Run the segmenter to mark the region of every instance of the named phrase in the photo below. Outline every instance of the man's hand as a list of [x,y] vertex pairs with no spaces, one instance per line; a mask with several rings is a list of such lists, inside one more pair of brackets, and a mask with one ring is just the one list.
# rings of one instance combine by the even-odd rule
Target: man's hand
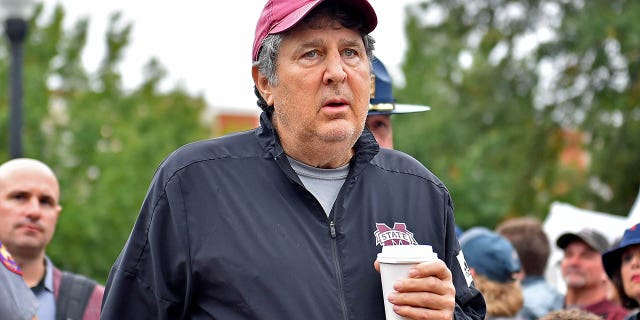
[[[396,292],[391,294],[386,298],[394,305],[393,310],[398,314],[405,317],[417,320],[424,319],[445,319],[449,320],[453,318],[455,303],[455,288],[452,281],[452,276],[450,271],[442,260],[437,259],[433,261],[421,263],[415,266],[409,273],[409,278],[401,279],[394,283],[394,289]],[[379,262],[375,261],[374,266],[379,273]]]

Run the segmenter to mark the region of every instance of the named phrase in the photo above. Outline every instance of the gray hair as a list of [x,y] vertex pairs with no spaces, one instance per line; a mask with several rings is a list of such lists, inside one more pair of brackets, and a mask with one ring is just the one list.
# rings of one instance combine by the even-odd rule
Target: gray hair
[[[360,30],[361,36],[365,47],[365,51],[369,61],[370,67],[373,57],[373,53],[375,41],[373,37],[363,32],[362,29],[363,22],[360,18],[347,9],[337,4],[332,7],[325,2],[317,7],[300,22],[307,24],[321,17],[330,16],[336,21],[346,28]],[[266,77],[270,85],[276,85],[278,81],[276,70],[277,64],[277,60],[282,42],[286,36],[287,32],[282,33],[268,35],[263,41],[259,50],[258,60],[253,62],[253,66],[257,68],[260,73]],[[269,106],[260,93],[254,84],[254,92],[257,98],[257,105],[264,111],[268,113],[273,112],[273,106]]]

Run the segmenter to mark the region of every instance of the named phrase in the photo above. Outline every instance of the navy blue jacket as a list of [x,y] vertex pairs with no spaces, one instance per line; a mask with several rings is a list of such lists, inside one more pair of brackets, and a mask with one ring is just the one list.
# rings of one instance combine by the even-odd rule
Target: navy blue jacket
[[482,319],[485,313],[484,299],[473,286],[469,287],[457,258],[460,249],[456,236],[451,198],[444,184],[416,160],[398,151],[380,149],[369,131],[365,130],[357,142],[347,178],[328,218],[319,202],[305,188],[289,164],[268,117],[263,112],[260,127],[250,131],[185,145],[166,158],[156,172],[130,237],[110,273],[103,302],[102,319],[385,319],[380,277],[372,265],[383,245],[416,243],[430,245],[452,272],[456,289],[456,319]]

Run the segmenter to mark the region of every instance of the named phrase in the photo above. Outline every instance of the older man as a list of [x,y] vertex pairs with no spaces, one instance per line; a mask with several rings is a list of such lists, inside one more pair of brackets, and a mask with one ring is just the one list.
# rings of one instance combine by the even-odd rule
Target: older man
[[608,240],[599,232],[589,227],[576,232],[567,232],[558,237],[555,244],[565,252],[561,264],[562,275],[567,285],[567,291],[564,301],[564,307],[568,309],[573,308],[579,308],[596,314],[607,320],[624,320],[628,312],[618,303],[607,299],[608,279],[602,263],[601,254],[609,248]]
[[[444,184],[414,159],[393,150],[381,150],[364,124],[369,105],[373,40],[369,35],[378,22],[374,11],[366,0],[333,1],[309,0],[269,0],[262,11],[255,33],[252,74],[259,105],[263,110],[259,129],[186,145],[169,156],[157,170],[129,239],[110,273],[103,308],[103,319],[137,318],[142,319],[385,319],[383,299],[389,299],[397,314],[414,319],[481,319],[485,312],[484,301],[461,266],[464,262],[455,235],[452,201]],[[430,244],[441,260],[416,265],[410,276],[395,284],[396,293],[384,298],[374,260],[382,245]]]
[[0,166],[0,240],[6,247],[22,270],[24,279],[39,300],[38,319],[79,319],[90,320],[99,318],[101,302],[104,288],[88,278],[57,269],[46,255],[45,251],[53,236],[61,207],[59,203],[59,186],[56,176],[46,164],[34,159],[22,158],[8,161]]

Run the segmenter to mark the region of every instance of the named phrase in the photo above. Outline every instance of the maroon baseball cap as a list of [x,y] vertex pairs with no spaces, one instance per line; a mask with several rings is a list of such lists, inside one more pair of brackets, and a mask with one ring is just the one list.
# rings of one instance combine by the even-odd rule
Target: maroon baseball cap
[[[262,42],[268,35],[283,32],[293,27],[308,14],[308,13],[325,0],[268,0],[260,15],[256,28],[252,54],[253,61],[257,60],[259,51],[261,47]],[[377,17],[373,7],[369,4],[368,0],[335,0],[335,2],[343,3],[356,9],[361,13],[364,18],[364,32],[369,33],[374,30],[377,24]]]

